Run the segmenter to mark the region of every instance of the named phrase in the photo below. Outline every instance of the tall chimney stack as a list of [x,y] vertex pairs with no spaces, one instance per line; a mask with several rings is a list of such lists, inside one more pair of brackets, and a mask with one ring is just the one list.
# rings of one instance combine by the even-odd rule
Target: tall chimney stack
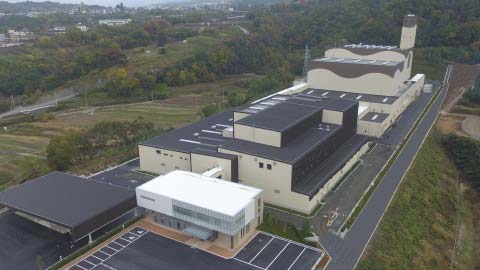
[[402,31],[400,45],[400,49],[410,49],[414,47],[415,46],[415,42],[417,26],[417,16],[413,15],[414,14],[409,14],[404,17]]

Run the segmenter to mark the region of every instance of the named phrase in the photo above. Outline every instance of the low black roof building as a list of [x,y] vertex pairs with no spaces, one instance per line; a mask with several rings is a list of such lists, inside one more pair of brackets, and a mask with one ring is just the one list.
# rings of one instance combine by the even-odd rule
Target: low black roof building
[[28,215],[69,229],[73,242],[77,241],[91,233],[102,227],[136,207],[136,201],[135,192],[131,190],[59,172],[53,172],[0,193],[0,203],[12,209]]

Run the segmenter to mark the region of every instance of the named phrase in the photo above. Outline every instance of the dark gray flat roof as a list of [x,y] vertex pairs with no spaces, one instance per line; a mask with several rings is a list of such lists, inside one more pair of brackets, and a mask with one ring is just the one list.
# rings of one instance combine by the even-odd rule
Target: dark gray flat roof
[[211,150],[216,150],[218,146],[228,142],[232,138],[223,137],[222,130],[229,126],[233,126],[233,110],[228,110],[223,112],[216,114],[196,122],[149,139],[140,143],[141,145],[165,149],[187,153],[191,153],[194,149],[201,148]]
[[382,113],[368,112],[365,116],[361,118],[361,120],[366,121],[372,122],[381,123],[390,115],[388,114]]
[[10,208],[71,229],[72,240],[76,241],[105,225],[136,207],[136,202],[135,191],[83,178],[59,172],[53,172],[0,193],[0,203]]
[[310,150],[314,148],[328,138],[335,135],[341,128],[341,126],[332,124],[323,123],[322,129],[315,127],[313,127],[305,131],[305,133],[299,136],[284,147],[281,148],[257,143],[238,139],[233,139],[220,147],[220,148],[247,154],[249,154],[273,160],[290,164],[294,164],[297,160],[301,159],[304,155],[308,154]]
[[302,93],[308,95],[324,97],[330,97],[348,100],[359,101],[374,103],[388,104],[392,104],[399,98],[395,96],[372,95],[370,94],[356,93],[345,91],[324,90],[320,89],[314,89],[310,88],[303,91]]
[[339,147],[328,159],[321,163],[306,176],[292,186],[292,191],[313,197],[323,185],[336,174],[367,141],[367,137],[362,135],[355,135]]
[[288,99],[273,106],[268,107],[256,113],[237,121],[238,124],[262,128],[280,132],[284,131],[314,114],[315,114],[324,109],[339,111],[344,111],[356,105],[356,102],[349,100],[344,100],[336,98],[327,98],[304,95],[295,95]]

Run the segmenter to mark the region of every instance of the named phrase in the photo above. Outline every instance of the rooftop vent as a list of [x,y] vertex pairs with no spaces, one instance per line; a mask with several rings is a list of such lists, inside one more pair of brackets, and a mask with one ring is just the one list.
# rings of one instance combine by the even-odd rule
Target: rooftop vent
[[346,96],[346,94],[342,94],[341,96],[340,94],[340,98],[342,98]]
[[311,90],[306,93],[308,94],[310,94],[314,93],[314,90]]
[[321,95],[324,96],[328,95],[329,92],[327,92],[329,91],[325,92]]
[[376,114],[370,119],[373,121],[378,118],[378,114]]
[[357,100],[358,100],[362,98],[362,95],[360,95],[355,98]]
[[384,103],[387,102],[389,98],[385,98],[381,101]]

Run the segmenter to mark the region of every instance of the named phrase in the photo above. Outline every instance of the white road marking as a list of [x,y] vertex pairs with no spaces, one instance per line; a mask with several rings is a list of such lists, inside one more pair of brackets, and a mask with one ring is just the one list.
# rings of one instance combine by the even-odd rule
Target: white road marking
[[246,264],[262,270],[266,270],[265,269],[258,266],[242,260],[235,258],[233,258],[233,259]]
[[266,270],[270,269],[269,268],[276,260],[283,252],[290,244],[291,243],[287,243],[283,248],[277,255],[273,260],[267,267]]
[[90,254],[90,256],[95,258],[101,261],[102,261],[104,260],[100,258],[92,254],[91,256]]
[[252,258],[249,263],[251,263],[264,249],[273,241],[274,237],[272,237],[266,245]]
[[98,264],[103,266],[104,266],[104,267],[109,269],[112,270],[119,270],[115,268],[103,263]]
[[118,238],[114,240],[113,243],[114,243],[121,246],[122,248],[120,250],[126,246],[127,245],[119,244],[121,243],[117,242]]
[[104,252],[100,249],[96,252],[100,252],[104,254],[109,257],[112,255],[109,254]]
[[306,249],[307,248],[303,248],[303,249],[300,253],[292,263],[287,270],[290,270],[293,266],[299,259]]
[[122,237],[125,237],[123,236],[119,239],[121,239],[129,243],[133,242],[131,241],[133,240],[128,240]]
[[76,265],[74,265],[81,268],[85,270],[89,270],[85,268],[78,264]]
[[121,249],[118,250],[110,246],[108,246],[112,243],[114,242],[109,243],[106,247],[107,247],[115,251],[115,253],[119,252]]

